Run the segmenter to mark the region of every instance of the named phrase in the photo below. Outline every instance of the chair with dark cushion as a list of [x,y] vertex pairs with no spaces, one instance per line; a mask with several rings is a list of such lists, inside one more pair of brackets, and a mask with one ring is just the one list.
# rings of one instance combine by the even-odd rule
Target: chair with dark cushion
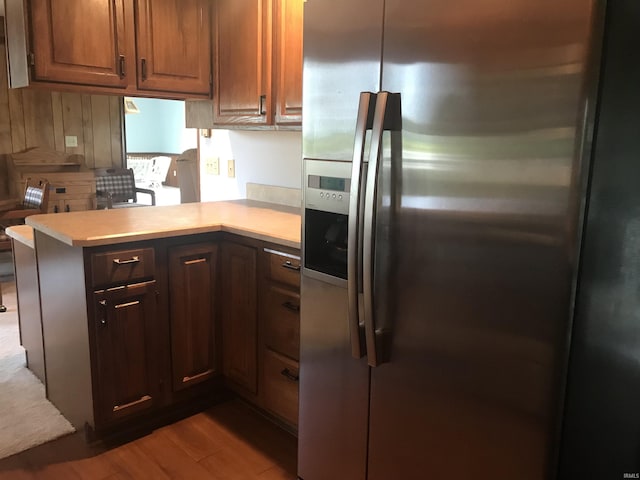
[[[49,192],[49,185],[46,180],[42,180],[35,183],[28,181],[26,184],[22,203],[10,205],[12,207],[0,210],[0,252],[5,251],[11,251],[11,239],[6,235],[5,230],[8,226],[23,224],[26,217],[37,214],[42,214],[47,213]],[[5,312],[7,308],[3,305],[2,298],[2,292],[0,286],[0,312]]]
[[98,203],[98,209],[104,209],[121,208],[141,206],[149,206],[149,204],[138,203],[137,193],[142,193],[150,195],[151,205],[156,205],[155,191],[149,189],[137,187],[135,183],[134,173],[132,169],[112,168],[95,169],[96,183],[96,191]]

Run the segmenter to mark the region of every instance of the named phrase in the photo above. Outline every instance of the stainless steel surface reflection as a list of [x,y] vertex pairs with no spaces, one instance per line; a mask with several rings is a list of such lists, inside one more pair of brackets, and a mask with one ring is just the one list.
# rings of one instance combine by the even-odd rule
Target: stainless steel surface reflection
[[[367,411],[366,479],[377,480],[396,478],[543,480],[553,478],[574,289],[586,160],[582,153],[593,126],[586,124],[593,79],[587,75],[592,43],[599,43],[592,30],[595,0],[459,0],[385,0],[382,18],[362,29],[357,14],[341,49],[332,36],[326,45],[316,32],[343,32],[347,9],[337,2],[307,2],[310,36],[305,38],[305,99],[304,139],[305,157],[348,160],[352,159],[358,99],[350,89],[368,90],[377,96],[369,145],[363,231],[356,232],[360,270],[358,308],[363,307],[368,372],[356,370],[364,360],[348,358],[346,297],[328,296],[318,287],[302,289],[302,352],[300,451],[300,476],[305,480],[347,478],[339,470],[354,460],[337,454],[332,440],[312,430],[331,426],[335,438],[352,437],[355,427],[344,419],[344,411]],[[368,397],[357,408],[346,384],[361,385],[368,379]],[[348,61],[352,45],[373,45],[382,38],[381,56],[377,59],[361,50]],[[316,331],[310,326],[327,317],[336,304],[340,307],[326,324],[334,333]],[[359,7],[369,23],[378,18],[364,4],[344,2]],[[309,354],[322,347],[326,366]],[[373,84],[376,61],[380,66],[380,88]],[[341,348],[327,349],[339,331]],[[328,379],[355,375],[342,384]],[[322,467],[312,463],[322,457]]]
[[356,120],[360,91],[376,91],[380,89],[382,34],[381,27],[383,12],[383,0],[316,0],[305,3],[304,48],[304,71],[308,73],[303,76],[303,154],[304,158],[350,161],[353,153],[353,131]]
[[364,480],[366,476],[367,425],[368,415],[367,406],[369,390],[368,368],[365,359],[356,360],[351,357],[351,348],[347,318],[348,312],[346,286],[340,287],[303,275],[301,288],[306,298],[301,307],[301,315],[306,319],[301,324],[301,348],[299,442],[304,448],[299,449],[298,474],[303,479],[337,479]]

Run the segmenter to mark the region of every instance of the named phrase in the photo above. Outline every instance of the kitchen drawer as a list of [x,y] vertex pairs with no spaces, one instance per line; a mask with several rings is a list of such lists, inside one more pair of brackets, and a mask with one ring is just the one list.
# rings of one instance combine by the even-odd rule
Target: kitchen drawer
[[268,275],[272,280],[286,284],[299,289],[300,285],[300,257],[286,253],[264,248],[264,251],[269,255],[268,270]]
[[271,284],[267,286],[267,295],[265,305],[265,343],[269,348],[294,359],[299,359],[299,343],[300,325],[299,320],[300,296],[292,291]]
[[298,421],[298,392],[299,366],[298,362],[285,357],[269,349],[265,349],[263,370],[264,380],[263,384],[264,402],[265,408],[282,418],[292,425],[297,425]]
[[93,254],[91,257],[92,277],[92,286],[97,286],[115,284],[125,284],[146,279],[152,278],[155,272],[154,255],[154,248],[141,248],[139,249],[123,250],[119,251]]

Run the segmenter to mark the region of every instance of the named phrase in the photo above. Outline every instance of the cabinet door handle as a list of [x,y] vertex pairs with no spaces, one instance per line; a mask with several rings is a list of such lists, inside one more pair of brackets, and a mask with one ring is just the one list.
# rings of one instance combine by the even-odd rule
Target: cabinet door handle
[[209,369],[204,372],[197,374],[193,376],[184,376],[181,382],[185,383],[202,378],[203,378],[212,374],[214,370],[210,369]]
[[288,368],[284,368],[280,373],[285,377],[290,380],[295,382],[299,381],[299,375],[297,374],[292,373]]
[[296,271],[300,271],[301,268],[300,265],[297,265],[293,264],[290,260],[288,260],[282,264],[282,267],[285,268]]
[[200,258],[198,259],[185,261],[184,260],[183,265],[190,265],[207,262],[207,259],[205,258]]
[[140,304],[140,301],[136,300],[137,301],[133,301],[122,304],[119,304],[115,305],[115,309],[125,308],[127,307],[134,306]]
[[101,311],[100,324],[104,326],[106,326],[107,322],[106,317],[106,313],[107,301],[105,300],[101,300],[98,302],[100,307],[102,307]]
[[117,412],[137,405],[145,402],[149,400],[151,400],[151,396],[147,395],[144,395],[144,396],[137,400],[123,405],[117,405],[113,407],[113,412]]
[[300,306],[288,301],[282,304],[283,307],[295,312],[299,312],[300,310]]
[[139,256],[134,256],[130,259],[126,260],[121,260],[118,258],[113,259],[113,263],[117,265],[123,265],[137,263],[141,262]]
[[142,80],[146,80],[147,78],[147,62],[145,58],[142,58],[141,61],[141,70]]
[[266,95],[261,95],[259,98],[259,115],[266,115],[266,111],[264,109],[264,104],[266,100]]
[[122,80],[126,77],[126,60],[124,55],[120,55],[119,58],[119,75]]

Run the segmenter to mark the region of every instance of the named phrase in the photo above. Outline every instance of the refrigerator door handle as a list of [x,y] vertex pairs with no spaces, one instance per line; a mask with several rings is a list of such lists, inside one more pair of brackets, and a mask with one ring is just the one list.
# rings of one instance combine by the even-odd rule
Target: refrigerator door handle
[[[365,199],[363,239],[363,286],[365,331],[368,365],[375,367],[388,361],[388,353],[381,348],[386,344],[383,332],[377,332],[374,308],[374,268],[375,246],[375,228],[380,167],[383,150],[383,137],[384,131],[392,131],[392,148],[401,148],[401,143],[398,139],[401,134],[401,110],[400,93],[380,92],[377,96],[368,166]],[[398,160],[397,152],[392,152],[392,161]],[[397,177],[397,168],[392,166],[393,176]],[[392,195],[395,203],[397,192],[393,191]]]
[[359,305],[362,294],[362,262],[361,247],[364,198],[362,184],[364,179],[363,170],[366,135],[367,131],[372,129],[376,98],[376,94],[369,92],[361,92],[357,119],[352,166],[348,232],[347,264],[349,325],[352,354],[353,358],[362,358],[366,352],[365,347],[363,312]]

